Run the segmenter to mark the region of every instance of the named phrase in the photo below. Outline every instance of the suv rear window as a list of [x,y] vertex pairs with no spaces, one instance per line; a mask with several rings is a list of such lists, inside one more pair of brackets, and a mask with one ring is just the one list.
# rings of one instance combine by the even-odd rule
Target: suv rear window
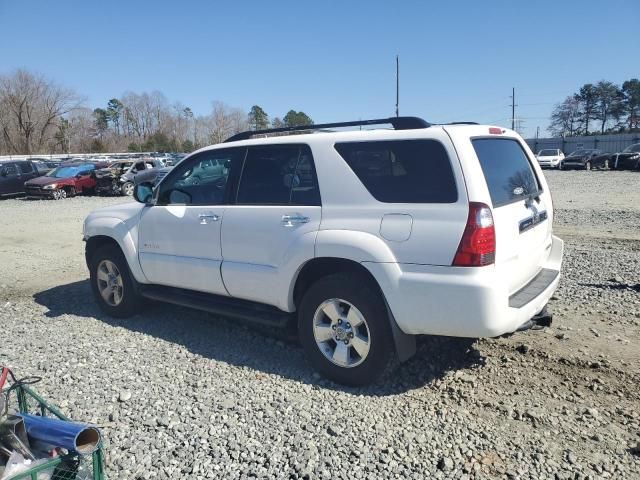
[[541,190],[537,178],[525,153],[518,141],[510,139],[483,138],[471,140],[485,177],[493,205],[497,207],[518,201],[539,194]]
[[447,154],[442,144],[434,140],[399,140],[395,141],[379,141],[336,143],[335,148],[375,199],[387,203],[455,203],[458,197],[454,174]]

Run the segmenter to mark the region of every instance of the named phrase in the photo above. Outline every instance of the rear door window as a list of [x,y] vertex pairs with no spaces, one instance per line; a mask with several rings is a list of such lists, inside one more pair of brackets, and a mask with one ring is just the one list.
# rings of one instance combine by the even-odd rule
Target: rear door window
[[387,203],[456,203],[458,196],[454,174],[446,150],[440,142],[433,140],[398,140],[394,141],[377,141],[337,143],[335,148],[375,199]]
[[484,174],[494,208],[538,195],[541,191],[538,180],[533,171],[527,155],[518,141],[512,139],[480,138],[471,140]]
[[20,172],[23,174],[28,174],[33,172],[33,169],[31,163],[27,162],[25,162],[18,164],[19,166]]
[[250,147],[244,165],[241,176],[236,203],[242,205],[300,205],[315,206],[320,205],[320,196],[311,151],[307,145],[277,145],[279,146]]

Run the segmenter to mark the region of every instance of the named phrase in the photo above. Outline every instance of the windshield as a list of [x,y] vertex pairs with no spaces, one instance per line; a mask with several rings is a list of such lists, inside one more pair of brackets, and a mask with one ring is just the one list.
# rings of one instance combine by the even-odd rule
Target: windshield
[[633,144],[623,150],[623,153],[631,153],[640,152],[640,144]]
[[550,149],[548,150],[542,150],[539,152],[539,156],[554,156],[558,155],[557,150]]
[[49,177],[60,178],[67,178],[75,176],[79,173],[86,172],[90,171],[94,169],[94,165],[82,165],[78,166],[65,166],[56,168],[45,175]]

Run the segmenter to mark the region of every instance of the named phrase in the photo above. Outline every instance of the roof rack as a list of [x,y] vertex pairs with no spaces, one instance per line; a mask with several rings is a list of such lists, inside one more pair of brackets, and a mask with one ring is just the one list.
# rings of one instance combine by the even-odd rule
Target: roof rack
[[478,123],[477,122],[465,121],[454,121],[456,122],[451,122],[444,125],[478,125]]
[[419,117],[390,117],[390,118],[331,123],[268,129],[258,130],[252,130],[241,132],[230,137],[225,142],[230,142],[249,139],[255,135],[301,131],[318,130],[333,128],[374,125],[391,124],[395,130],[402,130],[428,128],[432,125]]

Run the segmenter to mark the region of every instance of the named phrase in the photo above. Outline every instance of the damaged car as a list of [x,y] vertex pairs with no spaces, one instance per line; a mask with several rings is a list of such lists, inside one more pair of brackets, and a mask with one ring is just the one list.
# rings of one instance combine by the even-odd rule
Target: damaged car
[[126,160],[115,162],[107,167],[96,171],[92,174],[96,182],[96,193],[104,195],[124,195],[131,196],[135,185],[134,180],[134,176],[138,173],[156,168],[161,168],[164,166],[160,160],[150,159],[144,160]]
[[75,196],[75,195],[93,193],[96,184],[91,172],[97,168],[100,168],[101,164],[91,163],[77,163],[75,164],[65,164],[54,169],[45,175],[27,181],[24,184],[26,195],[33,198],[48,198],[57,200]]
[[640,142],[629,146],[619,153],[612,154],[609,159],[609,168],[617,170],[640,170]]

